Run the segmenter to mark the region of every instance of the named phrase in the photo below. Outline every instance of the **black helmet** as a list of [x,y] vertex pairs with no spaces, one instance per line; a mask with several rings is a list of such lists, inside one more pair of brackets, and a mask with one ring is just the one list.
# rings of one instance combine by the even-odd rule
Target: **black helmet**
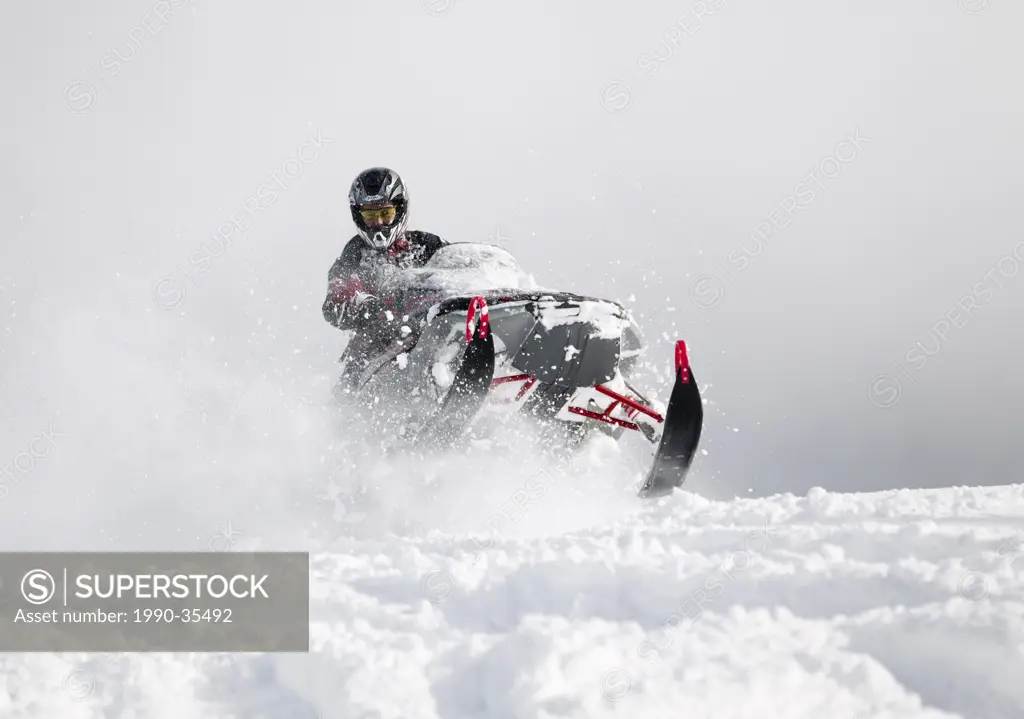
[[408,219],[408,196],[404,183],[398,174],[389,168],[376,167],[362,171],[352,183],[349,196],[351,213],[359,234],[370,247],[379,250],[387,249],[404,234]]

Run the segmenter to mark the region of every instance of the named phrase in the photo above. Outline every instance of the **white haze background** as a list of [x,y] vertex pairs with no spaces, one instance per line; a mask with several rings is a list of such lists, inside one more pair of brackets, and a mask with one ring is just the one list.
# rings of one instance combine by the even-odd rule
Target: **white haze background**
[[[319,316],[327,269],[352,233],[345,193],[358,170],[383,163],[402,172],[412,191],[412,225],[457,241],[501,241],[542,284],[631,302],[650,339],[658,390],[666,389],[673,339],[685,338],[710,405],[691,488],[714,497],[794,492],[1009,483],[1020,479],[1024,274],[991,273],[1024,239],[1018,218],[1024,179],[1021,25],[1024,7],[1010,2],[727,2],[700,4],[414,2],[353,3],[107,2],[8,3],[0,7],[0,79],[3,89],[0,190],[0,462],[21,456],[22,471],[8,468],[0,511],[6,549],[204,549],[229,523],[246,537],[285,543],[332,490],[350,472],[327,399],[343,337]],[[841,141],[859,132],[859,154],[739,272],[727,257],[740,247],[756,248],[750,234]],[[326,143],[272,206],[201,272],[189,259],[308,140],[320,134]],[[938,342],[933,327],[987,274],[1000,280],[985,303]],[[497,504],[428,505],[435,521],[481,526]],[[180,307],[158,306],[175,281],[186,290]],[[921,368],[905,358],[918,342],[934,353]],[[396,470],[387,479],[396,494],[411,480]],[[467,468],[463,488],[471,497],[480,475]],[[636,477],[616,479],[627,496]],[[127,59],[111,74],[113,50]]]

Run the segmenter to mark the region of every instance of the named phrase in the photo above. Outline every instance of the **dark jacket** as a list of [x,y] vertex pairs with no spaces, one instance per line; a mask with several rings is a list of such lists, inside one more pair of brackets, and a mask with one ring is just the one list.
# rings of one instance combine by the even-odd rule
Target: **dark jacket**
[[423,266],[437,250],[449,244],[438,236],[430,233],[413,230],[406,232],[388,251],[379,251],[371,248],[357,235],[349,241],[328,272],[328,290],[322,309],[325,320],[334,326],[344,330],[355,329],[360,326],[363,313],[357,313],[356,309],[365,303],[366,295],[377,296],[381,282],[394,270]]

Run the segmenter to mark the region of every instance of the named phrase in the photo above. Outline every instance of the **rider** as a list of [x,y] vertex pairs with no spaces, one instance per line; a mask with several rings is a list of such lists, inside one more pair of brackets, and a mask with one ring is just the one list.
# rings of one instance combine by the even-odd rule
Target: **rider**
[[408,192],[404,182],[395,171],[382,167],[374,167],[361,172],[352,183],[349,195],[350,210],[358,232],[346,245],[341,255],[333,264],[328,273],[328,290],[322,309],[325,320],[339,329],[372,329],[375,321],[385,318],[387,313],[378,294],[381,283],[393,272],[404,268],[423,266],[440,247],[449,244],[436,235],[416,230],[407,230],[409,202]]

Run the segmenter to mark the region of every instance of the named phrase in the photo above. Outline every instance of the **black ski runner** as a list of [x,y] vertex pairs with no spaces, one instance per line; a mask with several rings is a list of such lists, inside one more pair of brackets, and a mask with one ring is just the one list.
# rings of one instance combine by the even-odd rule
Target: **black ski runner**
[[651,470],[637,496],[643,498],[655,498],[669,495],[684,483],[699,442],[703,420],[703,407],[700,394],[690,366],[685,343],[678,340],[676,348],[676,376],[664,422],[664,428]]
[[416,446],[429,450],[444,450],[453,444],[469,425],[487,398],[494,375],[495,365],[495,350],[494,339],[489,326],[487,305],[483,297],[474,297],[468,306],[466,329],[467,346],[458,371],[438,411],[416,439]]

